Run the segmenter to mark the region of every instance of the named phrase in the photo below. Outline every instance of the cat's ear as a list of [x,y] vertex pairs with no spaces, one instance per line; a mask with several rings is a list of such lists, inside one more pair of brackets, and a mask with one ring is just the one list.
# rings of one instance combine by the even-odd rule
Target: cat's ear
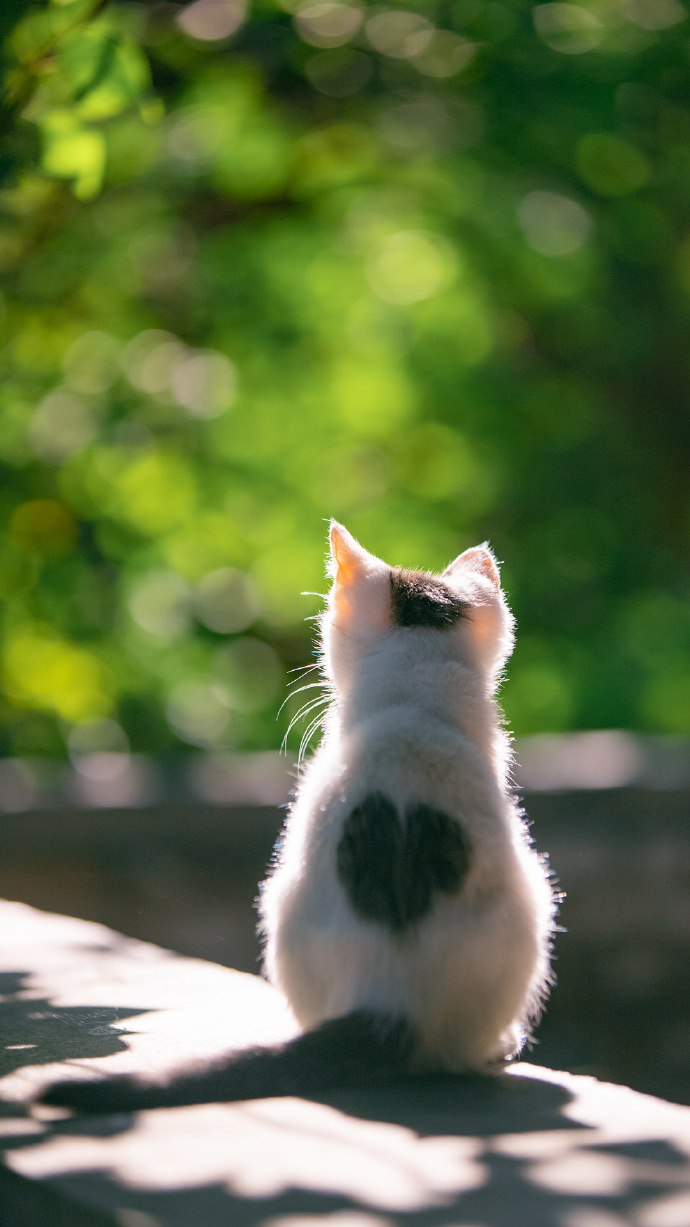
[[471,608],[467,623],[471,641],[477,656],[492,677],[496,679],[512,650],[514,642],[514,621],[501,590],[499,569],[492,551],[486,542],[464,551],[443,571],[443,579],[467,601]]
[[329,571],[333,579],[333,585],[329,598],[330,608],[335,621],[344,629],[367,630],[382,626],[388,617],[388,603],[389,583],[383,584],[383,579],[388,577],[389,569],[378,559],[366,551],[345,528],[333,520],[330,527],[330,558]]
[[445,568],[442,576],[448,579],[459,578],[462,572],[466,574],[474,572],[477,576],[489,581],[496,591],[500,593],[500,576],[496,560],[486,541],[483,544],[467,549]]
[[365,573],[367,553],[344,527],[334,520],[330,524],[330,564],[329,571],[336,586],[345,589],[353,584],[357,578]]

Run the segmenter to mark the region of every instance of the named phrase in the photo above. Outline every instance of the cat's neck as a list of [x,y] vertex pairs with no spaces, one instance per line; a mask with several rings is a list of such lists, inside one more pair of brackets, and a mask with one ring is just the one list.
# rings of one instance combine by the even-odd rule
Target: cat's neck
[[339,688],[339,696],[329,723],[333,734],[352,732],[394,708],[405,707],[415,712],[423,726],[433,721],[452,727],[484,754],[500,781],[504,782],[507,751],[496,705],[489,691],[485,678],[468,662],[464,662],[449,652],[438,652],[438,643],[426,645],[423,636],[412,643],[409,636],[396,643],[388,640],[383,649],[366,655],[348,685]]

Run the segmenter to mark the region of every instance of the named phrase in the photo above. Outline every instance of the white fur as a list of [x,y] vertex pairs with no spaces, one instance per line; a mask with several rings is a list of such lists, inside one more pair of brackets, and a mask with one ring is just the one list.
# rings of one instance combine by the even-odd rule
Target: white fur
[[[273,871],[263,886],[260,903],[266,974],[284,993],[305,1029],[363,1007],[409,1018],[419,1033],[417,1068],[459,1070],[480,1067],[518,1052],[547,992],[554,905],[548,872],[530,842],[507,779],[511,751],[494,698],[503,665],[513,646],[513,621],[501,591],[494,558],[485,545],[465,552],[443,573],[443,580],[472,605],[472,617],[448,629],[396,628],[390,618],[390,567],[363,550],[338,524],[331,535],[335,580],[321,626],[324,670],[333,692],[321,745],[303,773]],[[470,868],[458,895],[438,895],[429,914],[400,935],[355,915],[335,871],[336,850],[347,815],[367,794],[382,791],[403,811],[409,803],[424,802],[458,819],[471,844]]]

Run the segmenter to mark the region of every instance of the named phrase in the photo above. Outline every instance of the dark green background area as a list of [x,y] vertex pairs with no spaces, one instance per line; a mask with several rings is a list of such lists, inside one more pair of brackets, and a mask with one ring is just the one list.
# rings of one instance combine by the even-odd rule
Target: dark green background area
[[533,6],[523,1],[420,3],[404,10],[418,43],[382,45],[380,18],[398,9],[349,6],[352,37],[333,47],[333,6],[304,3],[296,13],[262,0],[228,37],[199,37],[202,5],[71,2],[16,7],[3,32],[5,92],[0,156],[0,274],[3,294],[0,399],[0,584],[3,624],[0,753],[64,754],[66,738],[86,749],[269,748],[279,745],[297,702],[276,717],[288,670],[308,662],[324,576],[325,519],[334,515],[387,562],[441,569],[461,549],[488,538],[497,554],[519,633],[503,701],[515,733],[618,726],[676,735],[690,732],[690,611],[688,567],[690,415],[690,26],[678,0]]

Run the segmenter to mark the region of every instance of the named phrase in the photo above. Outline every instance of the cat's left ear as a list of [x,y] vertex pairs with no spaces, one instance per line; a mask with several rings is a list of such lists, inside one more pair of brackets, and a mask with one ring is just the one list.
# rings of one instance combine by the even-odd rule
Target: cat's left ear
[[468,623],[471,639],[478,657],[492,675],[497,676],[511,653],[514,645],[514,621],[501,588],[498,564],[487,542],[464,551],[443,571],[443,579],[467,601],[471,608]]
[[388,582],[389,570],[382,561],[366,551],[345,528],[333,520],[330,529],[330,560],[329,571],[333,578],[333,585],[329,598],[332,616],[342,630],[365,631],[383,627],[388,617],[389,586]]

